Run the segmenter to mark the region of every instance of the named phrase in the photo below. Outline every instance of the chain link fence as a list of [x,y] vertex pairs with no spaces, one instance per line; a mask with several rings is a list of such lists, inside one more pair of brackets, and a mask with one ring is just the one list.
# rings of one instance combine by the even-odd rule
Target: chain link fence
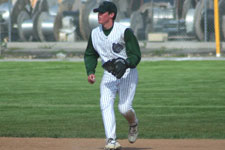
[[[122,0],[112,0],[117,4],[119,12],[117,21],[123,23],[132,28],[139,40],[154,41],[162,40],[167,41],[175,40],[215,41],[214,24],[214,0]],[[0,5],[1,29],[1,41],[5,38],[10,38],[9,36],[13,34],[13,41],[60,41],[60,34],[67,29],[67,32],[73,33],[77,35],[77,39],[83,40],[86,40],[89,35],[90,30],[97,25],[97,20],[96,15],[91,12],[92,9],[97,6],[99,0],[89,0],[83,1],[79,0],[65,0],[60,3],[56,3],[56,1],[50,0],[37,0],[37,5],[30,6],[32,1],[22,0],[18,1],[14,0],[14,3],[10,1],[2,1]],[[225,10],[225,0],[219,0],[220,28],[221,40],[224,41],[225,37],[224,20]],[[11,21],[11,30],[9,29],[10,25],[9,24]],[[45,3],[49,4],[47,8]],[[80,8],[74,8],[80,5]],[[9,12],[11,12],[11,17],[9,16]],[[31,8],[35,6],[39,8]],[[11,11],[7,10],[11,7]],[[44,11],[46,15],[42,15]],[[71,40],[75,41],[76,39],[74,38]]]
[[[143,38],[143,32],[149,36],[145,36],[145,40],[155,41],[160,40],[169,40],[169,41],[173,40],[178,41],[176,40],[190,41],[188,40],[195,41],[215,41],[214,22],[214,0],[174,0],[172,1],[167,1],[168,3],[164,3],[160,1],[152,1],[143,5],[138,11],[132,14],[131,18],[140,18],[137,16],[142,16],[144,24],[140,25],[140,22],[136,20],[132,21],[137,23],[132,23],[134,29],[139,38]],[[223,21],[225,3],[224,0],[219,0],[220,14],[220,26],[221,24],[220,32],[222,41],[224,40],[223,29],[224,23],[223,25],[224,19]]]
[[[0,41],[3,43],[11,40],[13,42],[63,42],[70,42],[85,41],[87,40],[92,29],[98,25],[97,20],[97,14],[92,12],[93,8],[97,7],[102,0],[31,0],[0,0]],[[137,37],[139,41],[150,42],[190,41],[197,42],[215,42],[214,13],[214,0],[111,0],[118,6],[118,12],[117,21],[133,29],[134,33]],[[225,0],[218,0],[220,38],[221,42],[225,42]]]

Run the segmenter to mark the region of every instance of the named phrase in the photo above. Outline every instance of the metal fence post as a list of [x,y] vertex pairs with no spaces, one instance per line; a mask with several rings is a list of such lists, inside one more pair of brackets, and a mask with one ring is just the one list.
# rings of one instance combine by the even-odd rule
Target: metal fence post
[[214,0],[214,16],[215,20],[214,18],[215,31],[216,49],[216,57],[220,57],[221,56],[220,51],[221,47],[220,38],[220,29],[219,18],[220,20],[219,15],[219,9],[218,0]]
[[207,15],[208,15],[207,12],[208,4],[208,0],[204,0],[205,4],[204,2],[204,8],[205,6],[204,11],[205,9],[204,22],[204,38],[205,42],[208,41],[208,34],[207,31],[208,33],[207,27],[208,29],[207,22],[208,24]]
[[12,6],[11,0],[8,0],[8,5],[9,13],[9,17],[8,30],[8,38],[9,36],[8,42],[11,42],[11,4]]

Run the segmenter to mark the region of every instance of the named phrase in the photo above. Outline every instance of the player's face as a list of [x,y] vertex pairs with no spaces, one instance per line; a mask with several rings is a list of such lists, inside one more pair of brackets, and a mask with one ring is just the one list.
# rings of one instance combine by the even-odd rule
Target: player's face
[[98,23],[103,25],[108,23],[108,22],[112,20],[114,13],[109,14],[108,12],[102,13],[99,12],[98,15]]

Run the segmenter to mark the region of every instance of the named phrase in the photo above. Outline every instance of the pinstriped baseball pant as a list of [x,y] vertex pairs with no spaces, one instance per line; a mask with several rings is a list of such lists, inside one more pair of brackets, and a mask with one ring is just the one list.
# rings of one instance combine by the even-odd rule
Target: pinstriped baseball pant
[[105,134],[107,139],[110,138],[116,139],[116,122],[114,110],[114,101],[118,92],[119,96],[119,99],[118,108],[121,114],[127,119],[125,114],[130,111],[132,114],[134,119],[130,122],[136,123],[138,121],[137,120],[134,109],[132,107],[132,103],[135,93],[138,80],[138,73],[136,68],[134,69],[127,69],[126,73],[124,75],[121,79],[117,79],[111,74],[106,71],[104,71],[100,87],[100,95],[101,93],[100,103],[102,115],[103,122],[105,130]]

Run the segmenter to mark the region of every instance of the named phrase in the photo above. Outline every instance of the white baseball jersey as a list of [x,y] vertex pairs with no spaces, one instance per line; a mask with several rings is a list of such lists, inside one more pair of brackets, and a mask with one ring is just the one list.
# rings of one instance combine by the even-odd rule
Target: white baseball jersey
[[[110,73],[105,70],[102,79],[100,87],[101,98],[100,99],[100,103],[106,137],[116,139],[116,123],[114,111],[114,100],[118,92],[119,96],[119,103],[118,107],[121,114],[122,114],[125,118],[128,112],[132,112],[133,117],[130,117],[130,113],[128,118],[134,118],[128,122],[133,123],[137,123],[137,119],[134,111],[132,107],[132,103],[135,93],[136,87],[138,80],[138,74],[136,68],[132,69],[128,68],[122,78],[118,79]],[[91,35],[93,47],[97,52],[101,58],[103,64],[109,60],[120,57],[126,59],[127,57],[125,43],[124,39],[124,35],[126,27],[120,24],[115,22],[113,28],[108,36],[105,35],[101,25],[93,30]]]
[[112,30],[108,36],[105,35],[103,31],[102,26],[100,26],[96,28],[92,31],[92,43],[94,48],[98,53],[100,56],[102,60],[102,63],[104,63],[111,59],[120,57],[125,59],[127,58],[125,46],[124,37],[124,33],[127,27],[115,22]]

